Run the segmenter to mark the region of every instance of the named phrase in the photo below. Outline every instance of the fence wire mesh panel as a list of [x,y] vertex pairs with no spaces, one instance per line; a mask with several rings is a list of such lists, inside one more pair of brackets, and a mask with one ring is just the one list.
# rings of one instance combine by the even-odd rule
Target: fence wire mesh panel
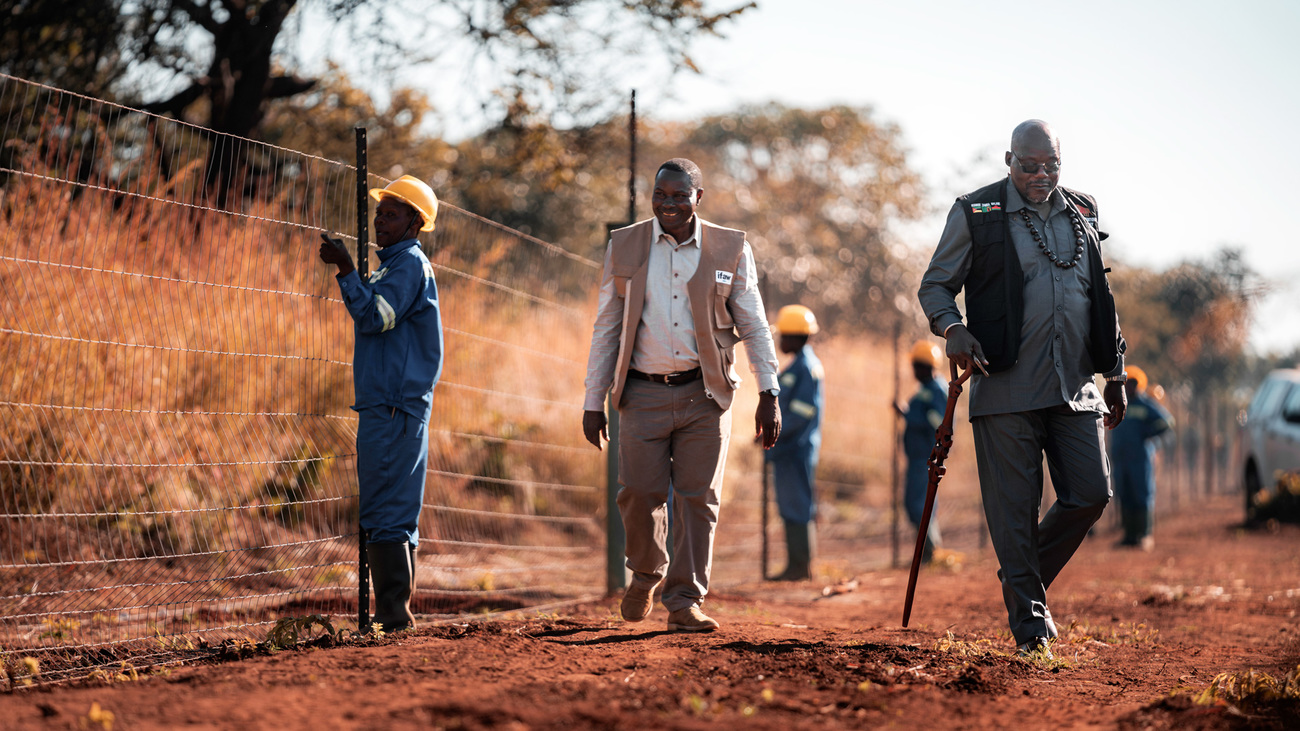
[[[916,386],[907,363],[894,364],[895,352],[890,342],[838,337],[810,341],[825,369],[822,443],[813,492],[817,506],[815,579],[832,582],[892,565],[896,527],[900,562],[910,562],[916,535],[901,504],[901,482],[895,482],[893,459],[898,458],[899,481],[906,462],[897,452],[901,431],[891,404],[895,374],[899,374],[901,399],[909,398]],[[743,389],[734,406],[733,429],[715,557],[715,584],[722,588],[761,581],[762,525],[762,455],[754,440],[755,395]],[[964,552],[978,550],[983,529],[982,512],[963,397],[955,421],[956,441],[935,511],[947,547]],[[787,564],[783,527],[774,496],[775,485],[770,481],[767,528],[768,574],[776,574]],[[738,370],[751,380],[743,354]]]
[[[203,643],[260,638],[278,618],[324,613],[345,626],[356,617],[357,494],[351,368],[352,328],[332,274],[316,257],[318,230],[355,230],[355,167],[211,131],[8,77],[0,77],[0,208],[6,221],[0,234],[0,356],[6,367],[0,403],[0,645],[8,664],[20,652],[40,660],[42,680],[79,676],[119,662],[177,655]],[[579,455],[577,423],[586,302],[599,265],[444,205],[436,238],[424,244],[438,271],[447,331],[447,362],[435,402],[416,610],[435,615],[531,606],[593,592],[599,585],[600,466],[595,452]]]
[[446,343],[444,373],[435,394],[430,429],[430,469],[420,527],[420,554],[414,610],[439,615],[535,606],[603,592],[604,501],[605,489],[602,455],[585,442],[580,429],[586,354],[594,308],[590,296],[599,281],[600,264],[454,208],[442,206],[429,255],[437,274]]

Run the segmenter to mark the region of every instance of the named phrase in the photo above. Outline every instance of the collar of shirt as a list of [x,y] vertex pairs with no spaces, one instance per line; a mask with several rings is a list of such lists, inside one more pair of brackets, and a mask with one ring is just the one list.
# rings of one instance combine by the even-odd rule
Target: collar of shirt
[[702,226],[700,217],[697,213],[694,217],[694,225],[692,236],[684,242],[679,243],[670,235],[664,231],[657,217],[653,218],[652,231],[653,238],[652,241],[657,242],[664,236],[668,236],[671,244],[675,247],[691,244],[698,246],[700,245],[702,230]]
[[384,248],[378,249],[378,256],[381,262],[385,262],[402,251],[414,246],[418,246],[419,242],[418,238],[411,238]]
[[[1008,176],[1007,187],[1007,199],[1005,203],[1005,212],[1010,213],[1017,212],[1023,208],[1036,209],[1022,197]],[[1058,186],[1052,190],[1048,200],[1051,204],[1050,214],[1055,214],[1064,210],[1066,205],[1064,197]]]

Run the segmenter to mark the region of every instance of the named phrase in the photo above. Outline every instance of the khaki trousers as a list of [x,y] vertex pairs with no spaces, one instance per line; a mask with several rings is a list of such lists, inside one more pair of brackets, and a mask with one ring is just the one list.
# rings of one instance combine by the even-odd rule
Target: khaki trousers
[[[665,580],[662,602],[670,612],[701,604],[708,590],[720,497],[731,428],[731,415],[706,395],[702,379],[678,386],[628,379],[620,406],[619,460],[620,488],[617,499],[626,533],[626,564],[633,574],[632,583],[648,587]],[[670,566],[667,549],[668,519],[667,504],[670,488],[673,494],[673,559]]]

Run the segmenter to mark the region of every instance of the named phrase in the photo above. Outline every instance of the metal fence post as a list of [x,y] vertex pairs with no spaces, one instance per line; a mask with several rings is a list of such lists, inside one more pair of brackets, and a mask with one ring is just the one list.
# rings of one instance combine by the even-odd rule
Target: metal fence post
[[[619,417],[617,405],[612,402],[612,394],[607,400],[607,430],[609,441],[606,447],[606,510],[607,514],[606,537],[606,591],[611,594],[620,592],[627,587],[627,572],[625,556],[626,540],[625,530],[617,504],[617,495],[619,488]],[[610,223],[606,225],[607,233],[630,224],[629,223]]]
[[[895,568],[900,567],[900,500],[905,488],[901,475],[899,455],[901,448],[901,417],[895,416],[892,423],[891,472],[891,533],[891,566]],[[892,356],[893,404],[897,405],[901,401],[900,384],[900,351],[899,344],[902,328],[901,313],[895,321],[892,336]]]
[[[356,270],[363,280],[368,277],[369,260],[368,255],[368,215],[367,186],[368,180],[366,127],[354,128],[356,140],[356,182],[357,200],[356,204],[357,226]],[[366,547],[366,532],[358,519],[358,632],[365,633],[370,630],[369,603],[370,592],[368,562]]]
[[607,525],[607,574],[606,581],[608,593],[613,594],[621,591],[627,587],[627,573],[625,557],[626,537],[617,502],[619,479],[619,459],[618,454],[619,432],[619,413],[611,399],[607,409],[609,443],[606,447],[607,451],[606,473],[607,485],[606,495]]
[[[606,556],[607,562],[606,581],[607,593],[612,594],[620,592],[627,587],[626,548],[626,533],[617,504],[617,497],[619,481],[619,414],[616,405],[611,398],[607,400],[607,428],[609,439],[607,446],[606,476],[607,482],[606,497],[607,525]],[[635,222],[636,208],[636,152],[637,140],[636,91],[631,90],[628,125],[629,135],[628,201],[627,222],[607,225],[607,240],[614,229],[630,225]]]

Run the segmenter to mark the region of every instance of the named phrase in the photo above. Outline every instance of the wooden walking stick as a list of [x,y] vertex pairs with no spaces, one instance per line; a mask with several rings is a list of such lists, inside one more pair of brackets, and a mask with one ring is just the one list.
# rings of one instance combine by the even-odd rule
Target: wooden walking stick
[[944,464],[952,445],[953,422],[957,401],[963,390],[962,384],[969,379],[974,369],[969,369],[958,377],[958,368],[956,362],[950,360],[951,379],[948,385],[948,396],[943,421],[936,431],[935,443],[928,461],[928,480],[926,498],[918,530],[916,544],[911,565],[902,622],[904,629],[908,626],[924,547],[939,482],[946,471]]

